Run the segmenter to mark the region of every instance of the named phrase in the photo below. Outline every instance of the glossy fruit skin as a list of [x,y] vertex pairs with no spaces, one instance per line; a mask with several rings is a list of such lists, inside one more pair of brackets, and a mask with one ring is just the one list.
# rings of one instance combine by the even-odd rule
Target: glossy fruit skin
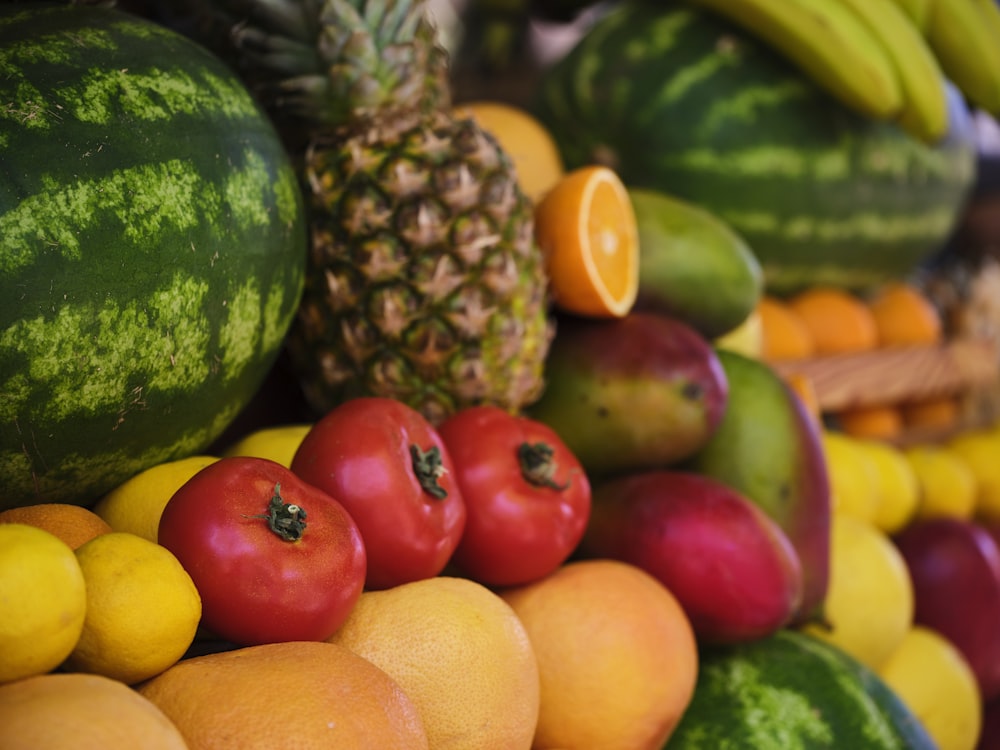
[[[465,528],[452,560],[462,573],[486,585],[518,585],[542,578],[562,564],[579,544],[590,516],[591,486],[583,467],[557,434],[545,424],[492,406],[475,406],[459,411],[437,427],[451,456],[468,515]],[[521,450],[546,463],[552,474],[533,478],[522,469]]]
[[[342,624],[362,592],[367,559],[359,529],[343,506],[323,491],[306,483],[274,460],[251,457],[226,457],[198,472],[173,495],[164,509],[159,526],[159,542],[174,554],[191,576],[202,598],[204,626],[214,635],[242,646],[294,640],[324,640]],[[305,529],[297,541],[287,541],[270,529],[266,515],[277,488],[283,503],[299,505],[305,512]]]
[[668,314],[688,324],[708,339],[713,339],[733,330],[753,312],[763,290],[763,275],[759,262],[746,242],[722,220],[702,207],[656,190],[629,188],[629,194],[637,218],[640,251],[638,296],[633,310],[646,310]]
[[984,702],[1000,696],[1000,554],[1000,547],[987,530],[975,522],[950,518],[939,518],[914,521],[893,539],[905,559],[914,587],[914,621],[935,630],[950,640],[964,655],[976,676]]
[[805,587],[800,612],[795,619],[796,623],[816,618],[828,589],[832,510],[829,477],[817,422],[786,382],[767,363],[732,352],[718,350],[717,354],[729,386],[728,407],[718,428],[702,448],[682,464],[685,469],[714,478],[738,491],[756,504],[781,526],[798,553],[803,569]]
[[782,529],[751,501],[715,479],[679,471],[650,471],[610,480],[595,487],[594,509],[582,548],[586,555],[618,559],[636,565],[660,580],[678,599],[689,618],[700,643],[738,643],[766,637],[787,624],[799,609],[803,588],[802,568],[797,554]]
[[558,330],[546,363],[547,386],[540,399],[527,409],[527,416],[553,427],[580,461],[592,480],[617,474],[664,467],[690,456],[704,445],[724,418],[729,388],[717,355],[704,337],[675,318],[655,313],[633,312],[623,318],[609,321],[566,317],[558,320]]
[[[345,507],[360,529],[367,553],[366,589],[383,589],[437,575],[443,570],[458,544],[466,523],[466,509],[451,457],[439,433],[421,413],[394,398],[362,397],[346,401],[321,417],[308,432],[293,457],[291,471],[305,481],[327,492]],[[414,455],[423,452],[438,465],[423,485],[420,466]]]
[[0,4],[0,43],[5,61],[4,102],[39,108],[31,117],[8,116],[0,124],[4,163],[0,175],[0,283],[6,291],[0,306],[0,508],[42,502],[68,502],[88,506],[111,489],[149,466],[201,452],[218,437],[252,398],[276,360],[303,289],[307,246],[303,203],[291,161],[269,120],[233,72],[221,61],[176,32],[122,11],[82,4],[26,2]]

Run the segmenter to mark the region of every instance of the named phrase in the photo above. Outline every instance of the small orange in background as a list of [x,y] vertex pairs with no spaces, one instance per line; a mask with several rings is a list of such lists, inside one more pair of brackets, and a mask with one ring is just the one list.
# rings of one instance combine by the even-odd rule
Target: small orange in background
[[637,219],[626,188],[614,171],[604,166],[590,166],[577,169],[563,176],[535,208],[535,237],[544,254],[555,304],[564,311],[590,317],[615,318],[625,316],[635,304],[639,283],[639,251]]
[[846,434],[856,438],[865,438],[883,440],[890,440],[898,438],[904,432],[904,425],[900,409],[893,405],[876,405],[842,410],[835,415],[838,426]]
[[942,339],[942,320],[939,312],[927,296],[913,285],[902,282],[890,282],[879,288],[867,303],[875,320],[880,346],[929,345],[939,343]]
[[53,534],[75,550],[83,544],[98,535],[111,532],[112,528],[107,522],[93,511],[82,506],[62,503],[44,503],[28,506],[8,509],[0,512],[0,523],[20,523],[40,528]]
[[794,313],[798,315],[809,332],[814,343],[817,355],[828,355],[869,351],[878,347],[878,331],[873,313],[862,299],[846,290],[834,287],[816,286],[802,291],[789,299],[788,304]]
[[777,361],[803,359],[812,356],[815,352],[815,346],[810,333],[801,319],[788,306],[783,300],[765,294],[760,300],[756,309],[759,315],[762,332],[762,357],[768,361]]
[[961,414],[959,399],[954,396],[948,395],[904,403],[899,406],[905,427],[912,429],[947,430],[954,428],[958,425]]
[[819,398],[812,379],[803,373],[793,372],[785,375],[785,381],[802,403],[806,410],[818,424],[822,424],[822,412]]

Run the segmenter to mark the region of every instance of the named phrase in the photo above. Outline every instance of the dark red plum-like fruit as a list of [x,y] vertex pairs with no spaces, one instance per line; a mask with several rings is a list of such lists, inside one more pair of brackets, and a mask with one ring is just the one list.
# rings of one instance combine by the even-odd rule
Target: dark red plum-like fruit
[[951,641],[965,656],[976,676],[984,701],[1000,697],[1000,547],[987,530],[976,522],[950,518],[916,520],[893,538],[906,562],[914,587],[915,621],[935,630]]

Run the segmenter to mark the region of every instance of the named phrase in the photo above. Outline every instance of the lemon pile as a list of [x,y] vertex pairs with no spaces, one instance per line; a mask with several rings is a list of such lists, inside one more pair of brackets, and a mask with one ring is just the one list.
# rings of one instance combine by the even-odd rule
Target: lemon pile
[[892,535],[921,520],[940,518],[1000,522],[1000,427],[965,431],[947,441],[903,446],[826,431],[822,435],[830,482],[833,511],[830,581],[823,622],[805,626],[809,633],[835,644],[877,672],[920,719],[942,750],[969,750],[974,747],[982,720],[982,705],[975,677],[967,662],[948,640],[914,622],[914,591],[904,560],[892,541]]
[[102,676],[133,685],[158,674],[181,659],[193,643],[201,616],[201,600],[194,583],[175,556],[163,546],[131,532],[114,531],[98,534],[75,549],[54,533],[37,526],[14,522],[0,524],[0,627],[0,684],[44,674],[63,666],[75,671]]

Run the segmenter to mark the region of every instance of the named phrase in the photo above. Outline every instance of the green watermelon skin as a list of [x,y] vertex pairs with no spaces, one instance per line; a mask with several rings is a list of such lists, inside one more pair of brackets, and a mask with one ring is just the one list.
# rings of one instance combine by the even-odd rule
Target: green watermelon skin
[[596,162],[612,166],[629,186],[659,190],[690,201],[717,215],[745,239],[762,264],[767,290],[782,295],[819,282],[860,290],[906,274],[942,249],[955,227],[975,179],[976,155],[971,117],[953,87],[951,133],[933,148],[911,137],[894,124],[863,119],[828,96],[776,52],[719,17],[683,4],[622,0],[593,25],[572,51],[548,69],[538,85],[532,110],[553,135],[569,168]]
[[0,508],[43,502],[93,503],[102,493],[149,466],[205,450],[251,399],[277,357],[301,296],[307,246],[303,204],[292,165],[269,121],[233,73],[205,50],[175,33],[122,12],[93,7],[14,3],[0,5],[0,222],[0,486]]
[[664,750],[897,750],[935,750],[936,746],[919,721],[877,675],[834,646],[794,630],[783,630],[759,641],[732,646],[703,647],[700,654],[699,674],[692,700]]

